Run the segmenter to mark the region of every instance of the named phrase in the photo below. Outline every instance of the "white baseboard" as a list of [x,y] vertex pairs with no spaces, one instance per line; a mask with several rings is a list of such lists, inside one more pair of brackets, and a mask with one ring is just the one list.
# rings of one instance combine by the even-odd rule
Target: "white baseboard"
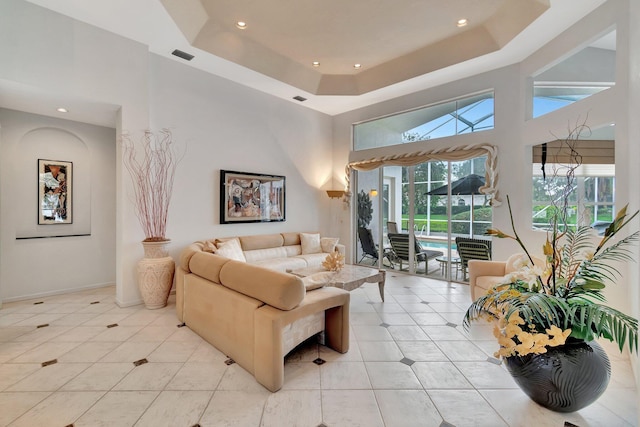
[[13,297],[6,298],[1,301],[5,303],[34,299],[64,294],[106,287],[115,286],[115,283],[111,282],[109,283],[95,284],[73,288],[62,289],[58,290],[50,291],[24,295]]

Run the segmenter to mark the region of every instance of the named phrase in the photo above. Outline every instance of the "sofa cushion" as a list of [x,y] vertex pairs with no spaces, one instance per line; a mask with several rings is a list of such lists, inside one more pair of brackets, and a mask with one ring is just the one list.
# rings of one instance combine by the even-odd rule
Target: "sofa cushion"
[[280,247],[269,248],[265,249],[259,249],[244,251],[244,254],[247,262],[254,263],[259,261],[277,258],[287,258],[287,252],[284,247],[280,246]]
[[296,307],[304,299],[305,289],[301,279],[296,276],[251,264],[231,260],[224,264],[220,271],[220,283],[224,286],[248,296],[257,299],[281,310],[290,310]]
[[203,243],[203,249],[201,249],[205,252],[215,253],[217,250],[215,243],[209,240],[208,240]]
[[246,262],[246,259],[242,250],[239,239],[235,238],[218,244],[215,253],[217,255],[228,258],[238,261]]
[[293,258],[303,259],[306,263],[306,267],[320,267],[328,255],[325,253],[320,252],[320,253],[309,254],[305,254],[299,255]]
[[311,254],[318,253],[322,252],[320,241],[320,233],[300,233],[301,244],[302,248],[302,254]]
[[320,241],[322,252],[326,253],[330,253],[334,252],[339,241],[339,238],[324,237],[320,239]]
[[293,245],[289,246],[283,246],[286,251],[288,257],[293,257],[302,254],[302,250],[301,245]]
[[307,267],[307,264],[305,260],[297,257],[286,257],[280,258],[266,259],[254,262],[251,264],[283,272],[285,272],[288,270],[293,270]]
[[300,235],[300,233],[282,233],[282,236],[284,240],[284,246],[299,245],[301,244]]
[[280,234],[270,234],[266,235],[259,235],[243,236],[239,237],[242,248],[245,251],[263,249],[279,247],[283,246],[284,242],[284,237]]

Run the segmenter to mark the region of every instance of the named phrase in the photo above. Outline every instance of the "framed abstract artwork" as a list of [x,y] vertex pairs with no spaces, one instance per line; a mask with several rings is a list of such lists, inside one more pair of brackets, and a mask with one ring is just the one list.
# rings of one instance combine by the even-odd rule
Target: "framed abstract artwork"
[[220,224],[226,224],[233,223],[285,221],[285,177],[283,176],[221,170],[220,177]]
[[38,159],[38,224],[42,225],[47,224],[72,224],[73,200],[72,193],[73,171],[73,166],[72,162],[64,161]]

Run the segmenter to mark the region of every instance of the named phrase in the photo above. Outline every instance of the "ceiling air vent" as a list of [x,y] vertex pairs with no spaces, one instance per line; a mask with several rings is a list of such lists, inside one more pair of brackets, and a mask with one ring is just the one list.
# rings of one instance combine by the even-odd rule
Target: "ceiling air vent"
[[298,101],[303,102],[307,100],[308,99],[301,96],[296,96],[294,97],[293,98],[293,99]]
[[194,55],[189,54],[180,50],[177,49],[172,52],[172,55],[179,57],[188,61],[191,61],[194,57]]

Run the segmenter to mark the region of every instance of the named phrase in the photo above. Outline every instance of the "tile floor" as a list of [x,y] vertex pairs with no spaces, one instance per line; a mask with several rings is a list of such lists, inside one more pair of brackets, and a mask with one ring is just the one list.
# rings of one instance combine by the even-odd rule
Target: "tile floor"
[[[178,329],[173,296],[167,308],[152,311],[139,307],[121,309],[114,304],[114,287],[4,304],[0,310],[0,426],[154,426],[310,426],[346,427],[355,426],[564,426],[566,421],[577,426],[637,426],[638,398],[628,360],[623,359],[614,349],[608,351],[613,365],[612,379],[606,392],[595,404],[570,415],[550,412],[531,402],[517,387],[502,365],[491,356],[496,346],[488,326],[480,324],[467,333],[460,324],[469,299],[467,286],[390,272],[387,277],[386,302],[381,304],[376,284],[369,284],[351,293],[351,350],[344,356],[310,341],[287,357],[284,389],[272,395],[236,364],[225,365],[226,357],[185,327]],[[327,361],[319,366],[311,362],[319,357]],[[148,362],[136,366],[132,362],[147,358]],[[57,363],[42,367],[42,363],[56,359]]]

